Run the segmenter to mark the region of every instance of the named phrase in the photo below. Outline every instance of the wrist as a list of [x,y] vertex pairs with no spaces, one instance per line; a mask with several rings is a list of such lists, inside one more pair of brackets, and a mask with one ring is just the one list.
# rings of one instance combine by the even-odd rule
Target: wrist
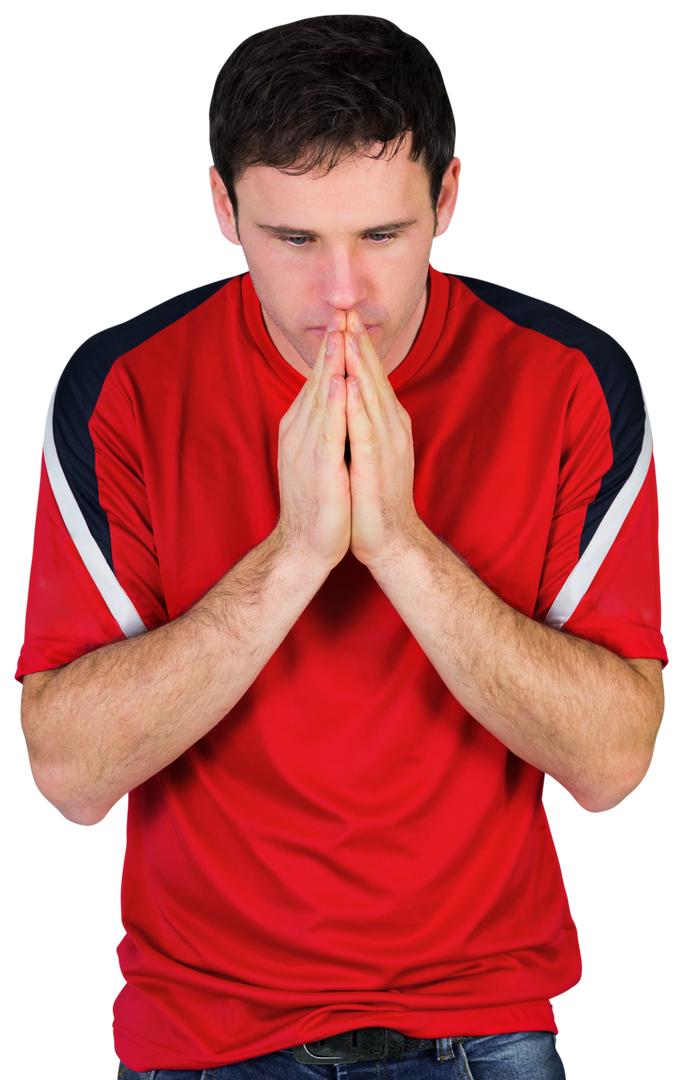
[[301,578],[319,579],[321,584],[341,559],[325,559],[312,553],[302,546],[299,536],[285,529],[278,523],[261,545],[268,553],[280,563],[289,565],[295,569]]

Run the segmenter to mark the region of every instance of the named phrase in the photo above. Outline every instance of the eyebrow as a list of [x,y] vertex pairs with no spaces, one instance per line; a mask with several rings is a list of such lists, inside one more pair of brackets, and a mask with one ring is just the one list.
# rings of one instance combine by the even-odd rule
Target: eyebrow
[[[256,223],[257,227],[272,234],[294,236],[304,236],[313,238],[317,238],[318,234],[311,230],[303,229],[297,229],[286,226],[273,226],[260,223]],[[360,234],[394,232],[403,230],[416,223],[417,219],[403,221],[385,224],[364,229]]]

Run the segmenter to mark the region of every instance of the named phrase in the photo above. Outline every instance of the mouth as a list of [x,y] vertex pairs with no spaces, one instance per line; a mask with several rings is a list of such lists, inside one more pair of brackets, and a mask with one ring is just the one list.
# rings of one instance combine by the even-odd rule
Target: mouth
[[[327,329],[327,325],[323,326],[308,327],[308,329],[321,339],[322,339]],[[371,324],[365,327],[370,336],[379,328],[378,324]]]

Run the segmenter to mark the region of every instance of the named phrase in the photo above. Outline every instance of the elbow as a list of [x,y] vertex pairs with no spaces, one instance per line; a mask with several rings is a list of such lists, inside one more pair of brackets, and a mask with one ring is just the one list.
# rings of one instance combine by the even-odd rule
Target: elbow
[[99,825],[103,825],[118,806],[118,802],[107,811],[95,810],[91,807],[62,804],[57,804],[43,795],[42,797],[51,809],[55,811],[66,824],[78,828],[95,828]]
[[612,809],[625,799],[633,788],[627,790],[599,790],[588,792],[572,792],[575,799],[584,809],[592,813],[600,813]]
[[638,791],[640,784],[631,791],[625,794],[621,792],[611,795],[599,797],[591,796],[585,798],[570,796],[576,805],[581,812],[587,814],[592,818],[598,818],[606,813],[611,813],[623,806],[628,799]]
[[111,806],[96,805],[85,793],[73,791],[63,769],[41,765],[29,752],[29,761],[34,781],[41,794],[70,822],[85,826],[97,824],[107,815]]
[[661,731],[664,726],[660,713],[656,715],[657,725],[653,719],[649,720],[648,731],[640,733],[638,753],[632,746],[626,760],[622,756],[618,767],[614,761],[611,769],[604,770],[611,773],[610,777],[594,778],[594,783],[578,792],[567,792],[580,810],[593,816],[609,813],[622,807],[643,785],[654,768]]
[[97,824],[105,818],[111,808],[95,806],[82,799],[65,797],[63,795],[51,796],[39,787],[45,798],[70,822],[83,826],[89,826]]
[[83,784],[82,770],[78,769],[67,747],[58,739],[47,734],[48,726],[54,731],[58,725],[46,723],[46,709],[42,703],[43,694],[56,673],[52,671],[27,675],[24,680],[21,707],[21,723],[26,743],[32,776],[39,791],[66,819],[76,824],[87,825],[96,824],[104,818],[113,804],[100,805]]
[[569,790],[578,803],[589,812],[598,813],[612,809],[618,805],[639,786],[647,772],[652,758],[650,754],[635,756],[607,775],[595,776],[592,783]]

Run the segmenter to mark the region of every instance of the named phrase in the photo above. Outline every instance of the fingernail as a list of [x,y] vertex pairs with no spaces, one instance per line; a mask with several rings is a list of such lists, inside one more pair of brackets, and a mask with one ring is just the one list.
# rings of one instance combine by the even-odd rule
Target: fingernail
[[331,335],[327,338],[326,349],[326,355],[329,356],[333,353],[336,347],[335,341]]
[[359,346],[358,341],[356,335],[352,335],[350,339],[350,345],[353,350],[359,355]]
[[364,325],[359,315],[356,313],[355,323],[355,327],[358,332],[363,333],[365,329]]
[[327,328],[329,332],[333,332],[339,329],[338,323],[335,317],[333,316]]

